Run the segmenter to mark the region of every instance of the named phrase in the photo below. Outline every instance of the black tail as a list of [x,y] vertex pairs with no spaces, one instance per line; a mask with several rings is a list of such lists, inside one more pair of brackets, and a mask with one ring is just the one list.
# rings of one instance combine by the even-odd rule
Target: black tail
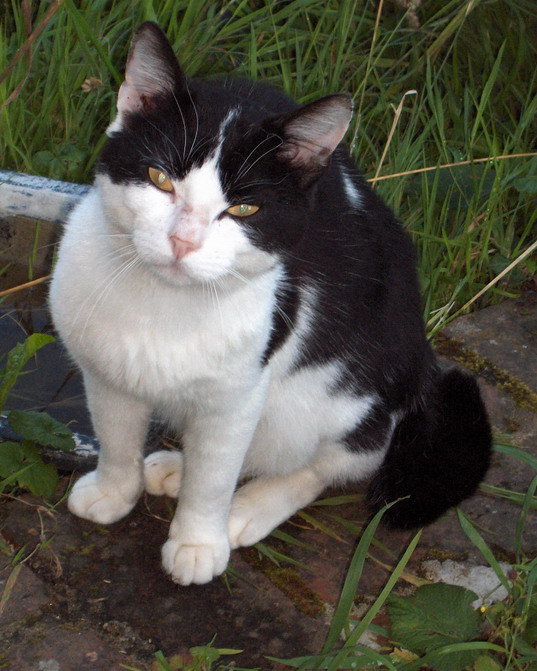
[[408,529],[425,525],[434,521],[449,508],[456,505],[474,493],[489,467],[491,450],[491,432],[486,412],[476,380],[456,368],[440,374],[435,399],[429,399],[428,406],[405,417],[396,428],[393,439],[382,465],[369,486],[368,501],[370,508],[375,512],[387,503],[407,496],[385,512],[383,521],[393,527]]

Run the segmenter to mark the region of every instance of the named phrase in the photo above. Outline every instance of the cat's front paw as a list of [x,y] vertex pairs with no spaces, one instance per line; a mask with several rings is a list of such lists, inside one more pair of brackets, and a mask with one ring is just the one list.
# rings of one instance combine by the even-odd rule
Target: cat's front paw
[[174,582],[184,586],[194,583],[199,584],[207,583],[220,574],[226,569],[230,553],[230,547],[226,535],[211,542],[205,542],[201,544],[191,543],[170,537],[162,549],[162,560],[165,571],[170,574]]
[[147,456],[144,461],[144,485],[145,489],[149,494],[156,495],[166,495],[174,498],[178,497],[181,480],[183,458],[182,453],[178,451],[160,450]]
[[141,487],[136,483],[127,490],[124,482],[120,492],[120,487],[113,488],[104,486],[99,482],[97,470],[83,476],[76,482],[68,499],[68,507],[71,512],[80,517],[101,524],[110,524],[126,516],[135,505],[139,495]]

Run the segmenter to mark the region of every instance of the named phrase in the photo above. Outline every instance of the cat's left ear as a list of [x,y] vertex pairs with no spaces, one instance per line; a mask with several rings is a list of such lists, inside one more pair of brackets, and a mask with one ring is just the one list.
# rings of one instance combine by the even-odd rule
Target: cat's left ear
[[328,96],[307,105],[292,113],[283,123],[283,131],[284,141],[278,152],[280,157],[286,160],[292,165],[316,173],[328,164],[329,158],[343,138],[348,128],[352,115],[352,98],[344,94],[337,94]]

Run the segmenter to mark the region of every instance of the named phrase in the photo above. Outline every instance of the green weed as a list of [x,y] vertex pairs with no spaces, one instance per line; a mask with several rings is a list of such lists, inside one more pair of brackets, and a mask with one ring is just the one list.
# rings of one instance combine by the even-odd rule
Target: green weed
[[[214,666],[223,656],[227,656],[239,654],[241,650],[217,648],[213,647],[214,639],[207,645],[192,647],[186,655],[175,655],[171,657],[167,657],[160,651],[154,654],[155,660],[151,667],[151,671],[212,671],[224,671],[227,669],[233,669],[236,671],[262,671],[259,669],[242,669],[236,666],[234,661],[231,666],[220,663],[216,666]],[[130,671],[141,671],[133,667],[122,664],[121,667]]]
[[[352,93],[356,113],[349,135],[350,148],[367,177],[399,214],[418,245],[425,314],[431,334],[469,307],[480,307],[514,295],[522,284],[536,275],[537,167],[534,142],[537,135],[537,9],[534,0],[512,0],[508,3],[485,0],[429,0],[407,15],[394,3],[347,0],[290,0],[229,0],[217,3],[200,0],[139,0],[126,8],[125,0],[68,0],[34,4],[28,16],[22,3],[13,0],[0,6],[0,152],[2,167],[61,179],[88,182],[103,141],[103,130],[111,119],[130,37],[142,20],[155,20],[166,30],[189,76],[237,73],[282,86],[302,103],[334,91]],[[413,597],[393,601],[392,591],[420,537],[416,535],[394,567],[387,585],[359,622],[350,613],[365,561],[370,559],[378,517],[361,534],[323,650],[319,656],[279,661],[293,668],[343,669],[362,668],[412,671],[418,668],[529,671],[537,668],[537,562],[524,554],[523,535],[530,512],[536,508],[536,479],[525,493],[484,485],[487,494],[508,499],[522,511],[516,531],[517,555],[513,576],[506,579],[491,549],[469,519],[459,512],[460,526],[509,590],[507,600],[476,612],[468,609],[468,595],[448,586],[441,587],[460,623],[473,620],[446,642],[422,627],[419,638],[407,636],[405,625],[411,624],[414,603],[434,606],[439,592],[421,587]],[[210,645],[192,650],[190,659],[155,657],[156,670],[228,668],[218,660],[224,652]],[[368,649],[359,642],[364,631],[380,631],[373,619],[387,603],[393,626],[383,630],[387,648],[380,651]],[[494,449],[535,469],[535,457],[515,447],[498,443]],[[2,389],[23,370],[8,365],[2,380]],[[277,563],[283,556],[267,544],[258,550]],[[27,465],[2,476],[20,484]],[[321,534],[329,529],[311,513],[305,513]],[[446,620],[436,624],[445,631],[451,624]],[[447,609],[436,603],[438,616]]]
[[[526,493],[486,491],[520,505],[519,519],[515,532],[516,560],[509,575],[505,575],[493,552],[469,518],[459,509],[457,513],[462,530],[481,553],[509,594],[505,600],[476,610],[470,605],[478,596],[459,586],[440,583],[427,584],[416,576],[416,580],[409,579],[404,570],[419,540],[420,533],[416,534],[394,567],[383,590],[359,621],[351,614],[366,559],[374,559],[371,549],[375,542],[375,531],[386,508],[380,511],[361,533],[322,651],[319,655],[276,661],[296,669],[326,669],[332,671],[343,669],[388,669],[392,671],[416,671],[423,668],[445,671],[534,671],[537,661],[537,559],[524,554],[523,537],[531,510],[537,507],[537,459],[527,451],[504,443],[496,443],[495,450],[530,467],[536,474]],[[413,595],[401,597],[393,594],[395,583],[403,576],[418,586]],[[359,641],[367,630],[383,637],[384,648],[373,651]],[[388,627],[380,627],[373,621],[384,605],[391,623]],[[336,498],[318,502],[322,506],[332,506],[342,502]]]
[[274,2],[270,0],[228,0],[218,4],[199,0],[140,0],[125,10],[125,0],[67,0],[35,4],[29,14],[24,3],[13,0],[0,7],[0,106],[0,151],[3,167],[63,179],[88,182],[104,139],[103,132],[114,113],[115,97],[132,32],[145,19],[155,20],[166,30],[189,76],[205,76],[227,73],[250,76],[282,87],[303,103],[331,92],[346,91],[354,97],[356,114],[349,136],[351,150],[366,175],[400,215],[417,242],[425,300],[424,311],[433,334],[464,307],[480,307],[512,295],[522,283],[536,275],[535,247],[537,172],[535,141],[537,134],[537,45],[533,37],[537,28],[537,9],[533,0],[513,0],[508,3],[473,0],[430,0],[406,13],[395,3],[346,0]]
[[[58,475],[54,465],[43,461],[39,448],[44,446],[67,450],[75,446],[70,430],[44,412],[22,411],[4,411],[9,427],[20,436],[20,440],[0,441],[0,493],[19,487],[26,488],[36,495],[48,498],[54,494],[58,480]],[[7,355],[5,368],[0,371],[0,416],[10,392],[26,365],[38,350],[54,340],[52,336],[41,334],[32,334],[22,343],[17,344]]]

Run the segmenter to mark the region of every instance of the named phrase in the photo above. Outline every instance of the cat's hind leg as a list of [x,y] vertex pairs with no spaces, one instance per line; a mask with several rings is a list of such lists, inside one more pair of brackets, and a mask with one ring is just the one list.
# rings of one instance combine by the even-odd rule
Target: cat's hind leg
[[150,494],[159,496],[164,495],[174,498],[178,497],[181,481],[183,466],[183,456],[180,451],[160,450],[149,454],[144,461],[144,486],[146,491]]
[[339,443],[322,445],[313,461],[305,467],[282,476],[258,477],[248,482],[236,492],[232,502],[228,527],[231,548],[251,545],[268,535],[272,530],[292,516],[297,511],[314,501],[326,487],[332,484],[358,480],[368,477],[378,468],[383,458],[384,450],[356,452]]
[[282,477],[262,477],[249,481],[238,490],[232,501],[228,527],[231,549],[252,545],[267,536],[271,531],[289,518],[297,511],[315,500],[326,486],[312,469],[307,468]]

